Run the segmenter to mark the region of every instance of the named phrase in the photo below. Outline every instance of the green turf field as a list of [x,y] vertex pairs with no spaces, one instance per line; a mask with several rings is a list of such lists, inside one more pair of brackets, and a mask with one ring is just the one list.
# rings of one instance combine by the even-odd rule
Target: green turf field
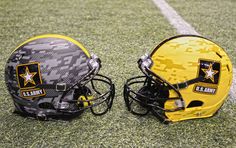
[[[140,74],[136,63],[138,58],[145,53],[150,51],[161,41],[166,38],[176,34],[176,32],[155,6],[151,0],[118,0],[114,1],[108,0],[59,0],[55,1],[51,0],[27,0],[23,1],[9,0],[0,0],[0,7],[0,95],[0,147],[78,147],[101,146],[122,147],[133,146],[148,147],[152,146],[159,147],[236,147],[236,105],[229,101],[226,102],[218,114],[212,118],[204,119],[192,120],[166,125],[161,124],[156,118],[150,115],[143,117],[138,117],[131,114],[125,108],[122,94],[124,81],[133,75]],[[52,121],[44,122],[21,117],[11,113],[14,108],[10,97],[7,92],[4,82],[4,66],[7,59],[16,46],[28,38],[45,33],[56,33],[69,36],[81,42],[90,52],[94,52],[101,58],[103,66],[100,73],[108,75],[116,83],[116,95],[112,110],[103,116],[94,116],[88,111],[81,116],[69,122],[63,121]],[[193,0],[177,2],[173,0],[168,0],[173,7],[180,11],[180,14],[202,34],[217,42],[225,48],[234,62],[236,64],[234,50],[236,46],[234,39],[236,38],[235,30],[236,22],[235,18],[236,2],[232,0],[217,1],[213,0],[206,2],[202,0],[196,2]],[[191,13],[187,12],[191,6]]]

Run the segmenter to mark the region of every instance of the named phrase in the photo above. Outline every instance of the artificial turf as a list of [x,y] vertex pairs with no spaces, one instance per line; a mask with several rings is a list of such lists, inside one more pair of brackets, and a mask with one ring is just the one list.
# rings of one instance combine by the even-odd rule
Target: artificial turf
[[[224,105],[217,115],[211,118],[185,121],[166,125],[162,124],[154,117],[150,115],[143,117],[135,116],[127,111],[124,104],[122,93],[125,80],[130,77],[141,73],[139,71],[136,63],[139,57],[145,53],[150,53],[153,48],[165,38],[176,35],[176,32],[150,0],[119,0],[115,1],[103,0],[59,0],[55,1],[51,0],[27,0],[23,1],[9,0],[1,0],[0,5],[0,95],[0,147],[79,147],[100,146],[123,147],[130,146],[151,147],[149,146],[160,147],[223,147],[227,146],[231,147],[236,146],[236,134],[235,130],[236,122],[236,105],[228,101]],[[94,116],[88,111],[71,121],[52,121],[44,122],[26,118],[13,114],[13,104],[4,84],[4,66],[8,57],[15,47],[23,41],[30,37],[47,33],[55,33],[69,36],[81,42],[89,51],[94,53],[100,57],[102,61],[102,66],[101,73],[111,77],[116,85],[116,95],[112,110],[103,116]],[[215,39],[225,47],[235,47],[234,41],[225,39],[224,36],[232,29],[227,27],[221,31],[225,34],[217,34],[221,40]],[[209,36],[214,40],[214,35],[203,26],[200,25],[196,27],[201,34]],[[197,13],[199,9],[192,9],[191,15]],[[235,23],[235,19],[232,18],[231,23]],[[225,13],[221,13],[221,18],[223,18]],[[221,21],[222,25],[224,25],[224,20]],[[227,11],[223,7],[223,11]],[[233,52],[228,50],[230,54]],[[224,39],[227,43],[223,42]]]

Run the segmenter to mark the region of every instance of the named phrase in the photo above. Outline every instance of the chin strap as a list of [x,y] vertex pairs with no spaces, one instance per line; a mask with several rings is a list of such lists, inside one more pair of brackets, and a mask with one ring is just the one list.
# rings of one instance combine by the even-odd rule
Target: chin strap
[[58,84],[53,85],[55,84],[39,84],[38,83],[37,88],[46,89],[52,89],[57,91],[58,92],[63,92],[67,90],[69,88],[73,86],[72,84],[60,83],[56,83]]
[[[193,84],[196,83],[200,82],[201,81],[205,80],[205,78],[200,76],[200,77],[195,78],[187,81],[175,84],[173,84],[174,87],[179,90],[179,89],[183,89],[188,87],[188,86]],[[171,87],[168,88],[173,89]]]

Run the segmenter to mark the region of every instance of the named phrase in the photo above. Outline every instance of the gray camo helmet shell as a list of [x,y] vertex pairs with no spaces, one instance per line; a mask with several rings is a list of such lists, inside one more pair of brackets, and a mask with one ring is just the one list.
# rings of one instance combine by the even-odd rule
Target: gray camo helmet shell
[[[42,35],[30,39],[19,46],[16,49],[11,55],[8,60],[5,69],[5,81],[10,94],[12,96],[16,109],[22,112],[26,112],[31,114],[44,115],[42,116],[49,115],[65,114],[65,112],[59,113],[57,109],[64,109],[68,112],[75,113],[78,109],[78,104],[65,103],[66,101],[70,101],[74,99],[75,91],[78,91],[78,86],[73,87],[73,89],[67,90],[65,88],[71,87],[78,82],[85,78],[92,69],[89,63],[93,57],[88,52],[80,43],[68,37],[57,35]],[[100,67],[100,61],[98,65],[96,73],[97,73]],[[64,105],[62,100],[66,100]],[[88,90],[90,94],[90,90]]]

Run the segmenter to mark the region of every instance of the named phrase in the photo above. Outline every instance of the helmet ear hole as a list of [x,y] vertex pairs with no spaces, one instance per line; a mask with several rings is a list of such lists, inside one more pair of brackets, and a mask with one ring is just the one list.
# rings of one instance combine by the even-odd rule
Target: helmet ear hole
[[198,107],[203,105],[203,102],[198,100],[193,100],[195,101],[191,101],[187,107],[188,108],[194,107]]

